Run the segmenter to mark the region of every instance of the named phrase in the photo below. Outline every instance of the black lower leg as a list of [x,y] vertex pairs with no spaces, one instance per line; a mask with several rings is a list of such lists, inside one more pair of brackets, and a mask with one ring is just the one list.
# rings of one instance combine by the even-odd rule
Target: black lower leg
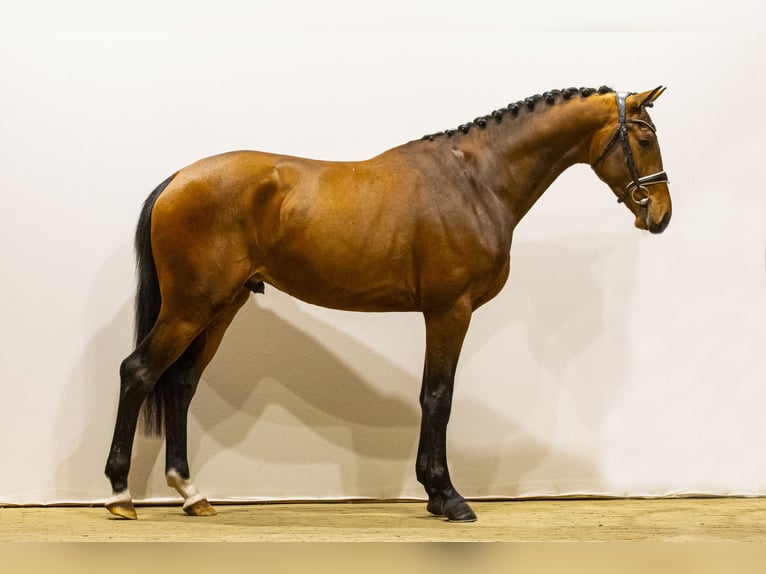
[[166,452],[166,473],[174,471],[183,479],[190,479],[187,451],[187,424],[189,407],[197,387],[201,374],[198,367],[202,353],[204,352],[206,335],[202,333],[194,341],[173,366],[163,389],[165,410]]
[[114,493],[126,491],[128,484],[128,475],[130,467],[132,448],[137,425],[138,416],[141,405],[148,394],[154,382],[143,367],[140,356],[135,352],[125,360],[120,367],[121,389],[118,410],[113,438],[105,469],[105,473],[111,483]]
[[185,374],[174,380],[173,384],[178,386],[177,393],[171,401],[166,401],[167,410],[165,414],[166,434],[166,473],[174,469],[183,479],[189,479],[190,474],[187,451],[187,429],[188,411],[190,403],[196,388],[197,378],[189,374]]
[[447,464],[446,447],[446,431],[450,415],[455,372],[460,351],[470,318],[471,308],[470,302],[462,301],[446,312],[426,314],[426,358],[420,400],[422,415],[420,439],[417,462],[417,478],[424,486],[429,498],[428,511],[436,515],[445,516],[451,521],[473,521],[477,519],[470,507],[452,485]]
[[424,485],[428,498],[427,510],[434,515],[447,517],[451,521],[458,521],[463,522],[476,520],[476,516],[465,500],[457,491],[451,481],[447,463],[446,450],[446,419],[443,415],[444,409],[442,408],[442,417],[432,411],[427,403],[423,410],[423,419],[417,469],[418,480]]

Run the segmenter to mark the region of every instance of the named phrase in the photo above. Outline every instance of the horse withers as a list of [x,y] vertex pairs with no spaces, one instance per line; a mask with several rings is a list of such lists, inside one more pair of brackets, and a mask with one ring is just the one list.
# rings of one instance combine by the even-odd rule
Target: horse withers
[[233,152],[200,160],[169,177],[145,200],[135,239],[138,262],[135,350],[122,362],[120,395],[114,435],[105,470],[114,491],[105,507],[117,517],[137,518],[127,484],[133,443],[141,406],[145,403],[146,430],[166,435],[166,481],[184,497],[183,510],[198,517],[216,512],[191,481],[187,457],[187,412],[201,375],[213,357],[230,322],[252,292],[263,293],[265,283],[315,305],[355,311],[417,311],[425,315],[426,351],[420,399],[422,418],[415,473],[427,492],[429,513],[459,522],[475,521],[475,513],[451,483],[446,456],[446,430],[451,408],[455,369],[472,312],[498,294],[508,278],[513,229],[555,179],[574,163],[588,163],[633,215],[636,228],[662,233],[671,218],[671,200],[654,126],[647,111],[665,88],[634,94],[604,88],[555,90],[519,101],[456,128],[401,145],[363,162],[327,162],[253,151]]

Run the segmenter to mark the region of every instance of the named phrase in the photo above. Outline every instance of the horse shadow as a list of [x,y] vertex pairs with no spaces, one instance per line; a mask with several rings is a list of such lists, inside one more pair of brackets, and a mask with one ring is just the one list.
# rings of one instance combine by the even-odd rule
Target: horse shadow
[[[343,492],[369,492],[365,485],[379,484],[374,493],[381,498],[395,498],[414,465],[414,451],[419,431],[419,379],[346,334],[308,315],[293,299],[270,288],[271,305],[264,306],[252,298],[234,320],[217,355],[204,374],[189,414],[189,458],[194,476],[207,467],[218,450],[233,449],[247,461],[300,465],[311,461],[334,465],[323,457],[321,442],[349,452],[335,471],[341,478]],[[52,429],[58,464],[56,473],[57,495],[70,500],[89,500],[108,493],[103,468],[112,434],[119,392],[118,368],[121,361],[132,349],[133,305],[129,299],[113,309],[109,287],[119,277],[132,283],[130,247],[124,246],[103,265],[88,296],[89,306],[82,321],[95,332],[75,364],[62,395],[58,418]],[[170,493],[164,483],[163,440],[136,434],[130,477],[131,491],[137,500],[163,497]],[[319,436],[313,451],[275,439],[251,441],[252,428],[269,419],[275,410],[289,413],[290,425],[310,429]],[[321,341],[330,341],[375,373],[361,374]],[[240,495],[222,491],[219,495],[207,489],[211,498],[229,498]],[[252,476],[254,488],[258,486],[257,476]],[[317,493],[304,492],[306,499]],[[251,497],[251,486],[244,496]],[[73,417],[81,422],[72,425]]]
[[[471,429],[471,434],[453,460],[456,480],[475,485],[473,496],[493,496],[498,492],[513,496],[560,494],[563,489],[583,494],[608,493],[608,477],[593,453],[608,448],[608,427],[612,404],[619,401],[631,366],[618,351],[628,346],[625,324],[636,277],[636,238],[632,236],[608,237],[587,234],[556,241],[517,241],[512,252],[513,259],[509,281],[500,295],[475,313],[461,360],[463,374],[481,388],[471,390],[472,397],[487,395],[497,399],[480,404],[473,398],[462,405],[461,386],[457,386],[452,426]],[[559,429],[564,418],[578,434],[562,442]],[[481,436],[493,436],[493,448],[481,445]],[[492,370],[483,366],[490,356]]]
[[[214,470],[217,450],[235,450],[248,468],[262,462],[300,467],[308,463],[335,465],[345,495],[374,498],[423,497],[413,475],[420,420],[418,400],[420,377],[312,313],[289,296],[267,289],[268,304],[255,299],[246,304],[228,330],[218,354],[207,369],[190,411],[189,454],[193,475]],[[524,477],[551,460],[588,478],[599,474],[590,459],[552,448],[545,433],[555,433],[556,406],[541,404],[546,396],[534,390],[544,371],[547,384],[556,384],[574,357],[601,336],[604,328],[604,298],[594,269],[608,248],[579,251],[549,241],[518,244],[510,281],[503,294],[478,311],[469,332],[461,363],[469,363],[466,372],[501,330],[517,329],[533,362],[517,373],[513,354],[495,381],[469,381],[509,401],[487,398],[462,392],[459,377],[448,441],[455,484],[479,485],[462,489],[466,496],[492,496],[491,483],[510,496],[523,490]],[[116,276],[125,281],[132,266],[127,245],[115,253],[100,269],[89,295],[103,322],[76,362],[61,403],[54,439],[62,448],[56,476],[61,492],[70,492],[75,499],[96,499],[109,493],[102,469],[111,439],[119,389],[118,364],[131,351],[132,303],[125,300],[115,308],[109,288]],[[137,436],[130,478],[131,490],[137,500],[169,495],[163,476],[162,440]],[[270,497],[255,472],[245,485],[231,477],[216,480],[237,486],[217,493],[201,484],[211,498],[241,498]],[[606,393],[599,403],[602,409],[618,391],[619,369],[612,367],[599,376],[598,392]],[[598,427],[609,412],[595,413],[578,389],[571,390],[587,423]],[[294,431],[299,426],[312,442],[308,449],[281,441],[280,434]],[[546,413],[542,433],[532,432],[521,421],[528,417],[530,407]],[[78,427],[68,424],[74,411],[83,421]],[[295,497],[313,498],[321,494],[307,490]],[[326,460],[340,452],[348,453],[339,460]],[[573,312],[581,307],[586,300],[588,313]],[[86,316],[83,323],[91,326],[96,317]],[[252,429],[260,424],[265,432],[253,434]],[[625,282],[632,280],[629,261]]]
[[[264,296],[254,296],[239,313],[228,330],[221,347],[206,371],[189,415],[202,434],[218,447],[237,450],[251,460],[276,465],[314,466],[335,465],[331,472],[340,478],[342,492],[362,492],[377,498],[395,498],[412,471],[420,418],[418,405],[419,379],[352,337],[307,313],[297,301],[273,289],[267,289],[268,305],[260,301]],[[256,468],[250,479],[255,496],[268,496],[267,484],[260,487]],[[200,443],[190,446],[190,458],[199,459],[202,470],[211,460],[199,456]],[[313,493],[285,485],[282,491],[295,492],[295,496],[309,498]],[[355,368],[354,364],[364,365],[364,373]],[[290,444],[298,436],[303,444]]]

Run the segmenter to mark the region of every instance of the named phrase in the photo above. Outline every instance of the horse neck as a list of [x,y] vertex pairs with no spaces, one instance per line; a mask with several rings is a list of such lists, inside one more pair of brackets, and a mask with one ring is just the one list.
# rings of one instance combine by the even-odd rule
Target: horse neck
[[613,94],[594,94],[587,98],[579,96],[567,101],[558,100],[553,104],[538,102],[533,110],[523,109],[516,118],[506,117],[499,123],[491,120],[484,129],[474,126],[455,147],[480,159],[476,163],[476,176],[506,204],[515,226],[559,175],[569,167],[577,163],[590,163],[592,159],[594,135],[617,120]]

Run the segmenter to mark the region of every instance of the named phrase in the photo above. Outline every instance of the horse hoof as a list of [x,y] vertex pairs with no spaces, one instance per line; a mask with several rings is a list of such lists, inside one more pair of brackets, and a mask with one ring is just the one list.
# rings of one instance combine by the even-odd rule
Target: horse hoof
[[191,516],[212,516],[217,515],[217,512],[213,506],[206,499],[202,499],[188,506],[184,506],[183,509],[185,513]]
[[433,515],[441,517],[446,517],[449,522],[475,522],[477,518],[474,512],[462,497],[452,499],[445,501],[439,497],[430,498],[426,509]]
[[477,517],[471,508],[467,506],[462,511],[447,515],[447,521],[454,523],[471,523],[477,521]]
[[450,502],[446,503],[443,512],[449,522],[463,523],[474,522],[477,520],[477,516],[466,502],[461,499],[459,499],[451,503]]
[[137,514],[132,502],[128,501],[118,501],[120,502],[108,503],[104,507],[113,515],[122,519],[133,520],[137,520]]

